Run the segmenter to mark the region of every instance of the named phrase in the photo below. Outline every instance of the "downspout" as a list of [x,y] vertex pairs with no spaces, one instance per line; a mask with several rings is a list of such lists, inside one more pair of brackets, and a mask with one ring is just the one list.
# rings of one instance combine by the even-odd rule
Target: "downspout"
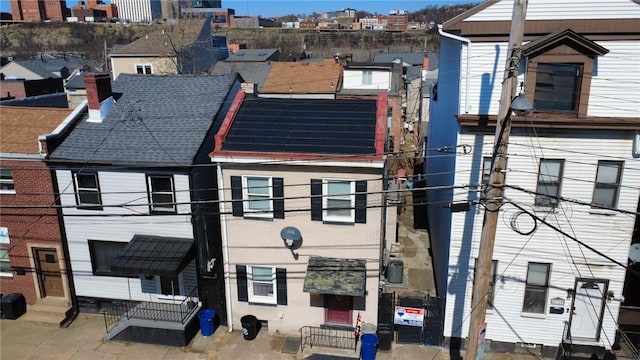
[[228,240],[227,221],[226,204],[224,192],[225,187],[220,163],[217,164],[218,187],[219,197],[218,195],[219,202],[219,206],[221,217],[221,225],[223,248],[224,275],[225,281],[225,303],[226,307],[228,331],[232,333],[233,329],[232,307],[231,300],[230,268],[229,259],[229,249]]
[[467,47],[466,64],[466,70],[465,93],[465,98],[464,113],[469,113],[469,92],[470,84],[469,86],[470,76],[470,68],[471,48],[471,44],[472,46],[471,40],[466,38],[445,32],[442,29],[442,25],[437,25],[439,35],[455,40],[460,41],[466,43]]

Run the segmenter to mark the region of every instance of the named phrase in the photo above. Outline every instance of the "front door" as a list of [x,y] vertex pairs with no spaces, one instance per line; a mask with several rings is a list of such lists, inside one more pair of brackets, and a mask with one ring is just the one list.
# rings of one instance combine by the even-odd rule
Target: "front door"
[[351,296],[329,295],[325,295],[325,322],[329,324],[352,325],[352,315],[353,301]]
[[34,253],[37,266],[37,270],[39,286],[41,293],[41,297],[51,296],[56,297],[64,297],[64,292],[59,260],[55,249],[41,249],[34,249]]
[[589,279],[577,279],[576,283],[573,307],[573,311],[571,317],[571,337],[574,338],[597,341],[599,338],[603,309],[607,287],[607,282],[603,280]]

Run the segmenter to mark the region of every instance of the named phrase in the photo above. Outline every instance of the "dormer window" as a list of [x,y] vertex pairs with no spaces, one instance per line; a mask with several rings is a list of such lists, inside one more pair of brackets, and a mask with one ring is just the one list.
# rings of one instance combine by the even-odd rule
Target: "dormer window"
[[571,114],[581,117],[587,116],[591,80],[594,75],[596,57],[606,55],[608,50],[571,30],[567,29],[536,39],[522,46],[522,56],[527,59],[526,82],[525,93],[534,103],[534,111],[538,113]]
[[581,79],[583,71],[583,64],[551,63],[538,63],[534,99],[534,110],[541,111],[551,111],[576,113],[579,99],[579,94]]

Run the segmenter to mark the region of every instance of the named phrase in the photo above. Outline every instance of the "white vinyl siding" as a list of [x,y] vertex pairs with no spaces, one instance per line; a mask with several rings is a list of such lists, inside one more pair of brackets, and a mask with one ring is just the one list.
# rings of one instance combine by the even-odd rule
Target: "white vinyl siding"
[[[193,228],[190,217],[182,215],[134,216],[138,214],[149,215],[146,174],[139,172],[118,172],[98,171],[103,204],[126,204],[122,206],[112,207],[106,206],[97,212],[76,208],[73,186],[65,187],[73,181],[70,170],[57,170],[55,173],[62,192],[60,198],[69,248],[69,257],[74,270],[73,274],[78,296],[149,301],[149,294],[143,294],[139,278],[97,276],[92,275],[91,259],[87,239],[128,243],[135,234],[184,238],[193,237]],[[173,174],[175,193],[178,213],[190,213],[189,179],[187,175]],[[96,222],[96,216],[81,216],[86,213],[107,215]]]
[[[488,340],[518,343],[524,338],[528,342],[556,346],[564,329],[563,321],[569,321],[569,313],[526,316],[522,311],[528,262],[553,263],[549,282],[550,286],[547,299],[560,297],[566,299],[568,288],[573,288],[577,272],[595,278],[610,279],[609,289],[618,295],[622,292],[625,270],[567,238],[545,225],[539,224],[533,236],[523,236],[514,232],[509,221],[518,214],[518,209],[507,203],[500,210],[500,219],[497,226],[493,258],[501,264],[511,264],[506,269],[500,266],[496,282],[494,305],[497,310],[486,314]],[[623,263],[627,261],[629,246],[625,240],[633,230],[634,218],[615,213],[597,214],[589,205],[592,200],[598,162],[603,157],[592,149],[607,148],[607,159],[629,159],[632,139],[604,137],[600,131],[573,131],[569,138],[549,131],[540,131],[537,138],[532,139],[529,132],[512,129],[509,147],[509,153],[528,154],[528,156],[510,156],[507,184],[521,187],[526,190],[535,191],[537,182],[538,159],[534,154],[548,158],[565,158],[562,192],[570,198],[584,202],[586,206],[560,201],[555,214],[533,211],[537,215],[592,247]],[[445,317],[445,336],[467,336],[472,292],[472,271],[481,234],[484,211],[481,207],[480,211],[451,213],[451,244],[449,252],[448,284]],[[478,173],[473,178],[481,179],[482,157],[474,154],[491,154],[494,135],[482,135],[480,140],[474,134],[463,132],[458,139],[459,144],[483,144],[470,154],[456,157],[455,173],[463,175],[456,177],[454,186],[465,186],[469,181],[468,169],[476,168]],[[640,172],[640,161],[625,161],[617,209],[635,212],[640,194],[634,177],[623,174]],[[531,209],[536,195],[510,188],[508,199]],[[615,334],[615,318],[604,315],[601,340],[605,333],[612,338]],[[532,228],[532,220],[525,215],[516,216],[516,224],[524,231]],[[605,313],[617,314],[620,302],[612,301],[606,303]],[[466,192],[455,192],[453,202],[468,200]],[[464,225],[469,223],[472,213],[474,226]],[[466,281],[455,281],[466,275]],[[569,308],[571,300],[566,300],[565,306]],[[513,328],[518,329],[519,337],[514,334]],[[545,311],[550,307],[547,300]]]
[[[526,18],[527,21],[540,20],[604,19],[622,19],[637,18],[638,6],[633,1],[627,0],[612,0],[608,1],[594,0],[585,0],[580,2],[578,7],[575,3],[550,0],[538,0],[528,2]],[[494,21],[498,20],[511,21],[513,9],[513,1],[504,0],[495,3],[486,9],[467,18],[465,21]]]
[[390,88],[391,71],[378,71],[362,69],[344,69],[342,89],[380,89],[385,90]]

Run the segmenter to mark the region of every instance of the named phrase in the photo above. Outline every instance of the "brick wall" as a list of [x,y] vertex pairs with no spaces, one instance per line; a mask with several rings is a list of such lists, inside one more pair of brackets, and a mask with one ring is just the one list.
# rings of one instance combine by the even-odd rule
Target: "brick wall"
[[[0,218],[0,226],[8,228],[10,240],[10,244],[1,244],[8,249],[10,262],[12,269],[20,268],[25,270],[24,275],[19,275],[14,272],[12,277],[0,277],[0,287],[3,294],[14,293],[22,293],[30,305],[37,301],[37,291],[36,270],[33,265],[33,256],[30,252],[29,245],[41,247],[62,249],[61,234],[56,211],[54,208],[33,208],[13,209],[9,208],[3,210],[3,214]],[[20,205],[53,205],[55,200],[53,187],[49,170],[42,161],[1,160],[0,167],[12,169],[16,194],[4,194],[0,196],[3,206]],[[60,263],[64,263],[64,254],[59,251],[58,255]]]

